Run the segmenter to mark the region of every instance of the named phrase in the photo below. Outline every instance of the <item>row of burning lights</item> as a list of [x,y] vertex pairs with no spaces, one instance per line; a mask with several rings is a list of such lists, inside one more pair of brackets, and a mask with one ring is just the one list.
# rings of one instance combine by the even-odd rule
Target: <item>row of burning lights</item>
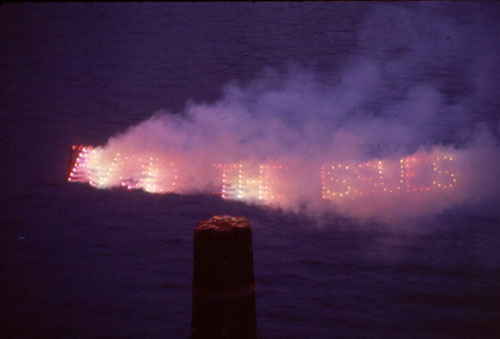
[[277,191],[272,189],[278,182],[277,172],[288,169],[286,166],[276,165],[260,165],[257,180],[255,176],[248,178],[246,177],[243,164],[218,164],[214,163],[213,166],[222,169],[222,189],[221,196],[225,199],[233,199],[256,198],[259,200],[270,201],[280,200],[281,196]]
[[[457,180],[454,171],[441,168],[452,163],[453,156],[444,156],[431,158],[428,154],[400,159],[400,171],[395,184],[389,185],[384,179],[386,175],[383,161],[371,161],[353,166],[340,164],[321,167],[322,198],[334,200],[344,199],[350,196],[369,196],[377,193],[420,192],[453,188]],[[111,161],[104,161],[101,152],[87,146],[73,146],[73,150],[78,150],[78,154],[68,175],[68,180],[72,182],[86,182],[95,187],[102,188],[120,185],[128,189],[142,189],[151,193],[176,192],[177,170],[172,162],[156,157],[141,158],[135,155],[125,156],[120,153],[116,153]],[[285,166],[260,165],[253,175],[248,167],[241,164],[214,164],[213,166],[222,170],[222,189],[221,196],[225,199],[256,199],[266,201],[276,201],[282,198],[277,186],[280,182],[281,177],[280,172],[289,169]],[[418,167],[425,166],[429,168],[432,163],[432,183],[420,184],[418,180],[419,172]]]
[[[336,199],[346,197],[353,193],[362,196],[369,196],[375,193],[386,192],[384,193],[407,192],[421,192],[430,191],[434,188],[441,189],[449,189],[453,188],[457,180],[455,174],[450,170],[444,170],[437,167],[444,162],[448,162],[448,166],[454,157],[445,155],[441,157],[432,158],[427,155],[416,157],[409,157],[399,160],[400,164],[400,172],[395,185],[388,185],[384,180],[385,176],[383,162],[377,161],[361,163],[354,167],[354,168],[340,164],[329,167],[324,166],[321,168],[322,188],[322,197],[325,199]],[[429,168],[432,163],[433,181],[422,184],[418,179],[420,172],[415,170],[416,167],[423,166]],[[376,174],[370,176],[362,175],[367,171]],[[361,189],[364,185],[365,189]]]
[[[113,159],[109,164],[109,166],[105,166],[106,161],[102,160],[102,154],[91,147],[87,146],[73,146],[73,150],[79,151],[73,166],[68,176],[68,181],[75,182],[87,182],[92,186],[102,188],[117,185],[117,177],[120,185],[129,189],[142,189],[151,193],[162,193],[174,191],[178,175],[173,163],[153,156],[146,158],[137,157],[136,155],[124,156],[120,153],[115,153]],[[124,173],[120,170],[130,164],[134,164]]]

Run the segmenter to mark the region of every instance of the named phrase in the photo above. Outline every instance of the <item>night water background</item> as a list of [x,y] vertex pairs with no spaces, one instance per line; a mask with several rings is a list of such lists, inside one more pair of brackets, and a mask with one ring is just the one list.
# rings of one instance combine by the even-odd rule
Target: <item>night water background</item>
[[500,246],[498,200],[448,209],[435,217],[389,226],[372,223],[360,224],[339,215],[331,215],[325,220],[221,199],[210,195],[153,195],[142,191],[98,190],[84,184],[71,184],[65,181],[69,147],[74,144],[104,145],[109,137],[148,118],[160,109],[181,113],[187,102],[215,102],[222,94],[224,86],[231,81],[246,83],[260,77],[265,66],[282,71],[292,64],[306,68],[328,82],[357,59],[368,58],[379,64],[387,79],[367,106],[366,114],[377,114],[380,108],[396,102],[413,83],[430,84],[440,92],[450,106],[467,98],[463,106],[470,112],[442,122],[448,133],[439,135],[434,142],[451,142],[457,131],[482,121],[498,139],[499,129],[499,3],[420,3],[398,4],[368,3],[279,3],[147,4],[8,4],[0,7],[0,101],[1,197],[0,336],[7,338],[32,337],[189,337],[191,316],[192,232],[198,220],[218,214],[249,216],[253,228],[259,338],[393,337],[500,337]]

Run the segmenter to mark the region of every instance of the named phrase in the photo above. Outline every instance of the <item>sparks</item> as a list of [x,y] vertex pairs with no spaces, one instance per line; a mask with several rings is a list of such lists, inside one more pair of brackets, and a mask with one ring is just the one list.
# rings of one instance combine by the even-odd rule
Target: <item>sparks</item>
[[[318,170],[317,174],[321,183],[320,190],[321,197],[326,200],[340,201],[376,195],[405,194],[422,194],[433,191],[452,191],[457,184],[457,172],[454,166],[454,156],[446,154],[434,156],[421,152],[398,160],[384,159],[374,159],[360,163],[341,163],[337,162],[323,165]],[[105,153],[102,148],[94,148],[90,146],[71,146],[67,180],[71,182],[83,182],[100,189],[115,187],[122,187],[130,190],[141,189],[147,192],[162,194],[170,192],[182,192],[184,172],[178,169],[175,162],[155,154],[128,154],[122,151],[111,154]],[[211,167],[219,171],[220,195],[224,199],[252,201],[267,203],[279,202],[285,198],[293,185],[293,178],[286,174],[289,167],[282,164],[222,163],[213,162]]]

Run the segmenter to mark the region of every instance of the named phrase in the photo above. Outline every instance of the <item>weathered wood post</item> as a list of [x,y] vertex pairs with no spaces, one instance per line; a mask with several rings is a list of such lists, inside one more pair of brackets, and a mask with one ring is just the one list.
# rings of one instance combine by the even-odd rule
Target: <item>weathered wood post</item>
[[210,219],[200,221],[194,231],[194,269],[192,289],[193,300],[191,325],[192,329],[191,338],[257,338],[256,322],[255,285],[253,265],[252,234],[249,220],[245,217],[215,216]]

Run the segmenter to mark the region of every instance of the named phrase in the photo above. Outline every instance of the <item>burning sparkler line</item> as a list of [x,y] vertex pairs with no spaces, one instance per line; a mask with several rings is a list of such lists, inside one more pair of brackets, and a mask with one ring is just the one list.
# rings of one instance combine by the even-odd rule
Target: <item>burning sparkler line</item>
[[[453,167],[454,156],[450,155],[432,155],[421,152],[398,160],[391,159],[373,160],[356,164],[340,163],[322,166],[318,170],[321,176],[321,198],[327,200],[340,201],[357,197],[368,197],[383,194],[398,194],[421,193],[453,189],[457,181],[457,176]],[[103,153],[103,149],[80,145],[70,147],[70,155],[67,180],[71,182],[83,182],[97,188],[107,188],[119,186],[129,189],[141,189],[150,193],[177,193],[181,192],[178,182],[184,171],[178,169],[174,162],[154,154],[148,156],[118,152],[111,155]],[[213,163],[212,167],[220,171],[220,194],[223,199],[254,201],[272,204],[281,201],[286,194],[282,188],[289,186],[289,177],[285,178],[284,173],[288,172],[288,167],[283,165],[235,163],[229,164]]]

